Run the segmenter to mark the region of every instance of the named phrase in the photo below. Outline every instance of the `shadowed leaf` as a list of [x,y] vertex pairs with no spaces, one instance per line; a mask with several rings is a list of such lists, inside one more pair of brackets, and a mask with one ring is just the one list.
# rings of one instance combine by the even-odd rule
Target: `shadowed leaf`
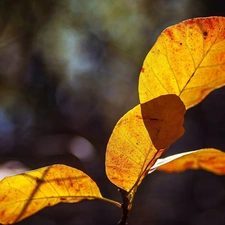
[[106,154],[106,173],[111,182],[117,186],[129,192],[132,188],[136,188],[140,183],[156,160],[168,147],[171,144],[179,138],[184,133],[183,124],[183,117],[185,112],[185,108],[179,97],[175,95],[164,95],[143,104],[136,106],[121,118],[116,125],[108,142]]
[[145,103],[141,104],[141,112],[145,126],[149,134],[152,141],[157,150],[165,149],[179,138],[177,136],[184,133],[183,125],[184,121],[185,108],[179,97],[171,94],[172,95],[165,95],[154,99],[150,102]]
[[187,108],[189,108],[197,104],[205,98],[210,92],[219,87],[224,86],[225,82],[225,17],[209,17],[207,18],[198,18],[187,20],[166,29],[162,32],[155,44],[148,54],[144,62],[142,70],[139,79],[139,95],[141,103],[145,102],[164,94],[175,94],[179,96]]

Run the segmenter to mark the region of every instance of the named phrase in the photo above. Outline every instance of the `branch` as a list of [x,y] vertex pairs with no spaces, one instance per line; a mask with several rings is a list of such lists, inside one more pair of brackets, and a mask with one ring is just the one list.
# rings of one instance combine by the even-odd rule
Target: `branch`
[[122,204],[121,206],[123,213],[119,222],[118,221],[118,225],[127,225],[127,221],[126,223],[128,217],[129,209],[128,211],[129,201],[127,194],[129,193],[122,189],[119,189],[120,194],[121,192],[122,200]]

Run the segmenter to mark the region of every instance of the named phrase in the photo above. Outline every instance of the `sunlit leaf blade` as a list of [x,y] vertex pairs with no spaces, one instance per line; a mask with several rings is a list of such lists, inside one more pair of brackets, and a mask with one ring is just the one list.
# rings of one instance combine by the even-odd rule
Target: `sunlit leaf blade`
[[183,117],[185,112],[185,108],[179,97],[175,95],[164,95],[143,104],[136,106],[121,118],[116,125],[108,142],[106,154],[106,172],[109,180],[117,186],[129,192],[133,188],[139,185],[142,179],[146,176],[148,171],[155,162],[166,149],[184,133],[183,124]]
[[142,103],[164,94],[175,94],[180,96],[186,107],[189,108],[197,104],[205,98],[209,93],[215,89],[225,85],[225,17],[210,17],[206,18],[198,18],[187,20],[166,29],[162,32],[155,44],[148,54],[144,62],[142,70],[139,79],[139,92],[140,102]]
[[5,178],[0,182],[0,223],[5,224],[9,224],[17,222],[35,213],[45,207],[54,205],[61,202],[77,202],[86,199],[92,200],[93,198],[102,199],[102,196],[97,185],[91,178],[81,171],[68,166],[58,164],[46,167],[45,167],[25,173]]
[[172,161],[157,168],[158,170],[166,172],[180,172],[184,171],[188,169],[203,169],[216,174],[219,175],[225,175],[225,152],[223,152],[217,149],[210,148],[206,148],[206,149],[197,150],[189,154],[183,156]]

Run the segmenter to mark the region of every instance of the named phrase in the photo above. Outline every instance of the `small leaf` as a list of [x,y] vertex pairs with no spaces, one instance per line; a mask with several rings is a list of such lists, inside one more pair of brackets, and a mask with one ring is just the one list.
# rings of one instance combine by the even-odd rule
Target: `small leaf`
[[219,175],[225,175],[225,152],[223,152],[219,150],[211,148],[207,148],[205,149],[197,150],[195,151],[180,157],[157,168],[158,170],[166,172],[180,172],[184,171],[188,169],[203,169],[216,174]]
[[121,118],[116,125],[108,142],[106,154],[106,172],[109,180],[117,186],[129,192],[134,188],[136,188],[147,174],[148,171],[158,158],[168,147],[171,144],[179,138],[184,133],[183,124],[183,117],[185,112],[185,108],[179,97],[175,95],[164,95],[143,104],[136,106]]
[[152,173],[153,172],[158,168],[164,165],[169,163],[170,162],[179,158],[185,155],[191,154],[198,151],[198,150],[196,151],[192,151],[181,153],[180,153],[166,157],[167,158],[161,158],[157,159],[156,163],[152,166],[148,172],[148,174]]
[[197,18],[184,21],[176,25],[169,27],[162,32],[155,44],[148,54],[144,62],[142,70],[139,79],[139,92],[140,102],[143,103],[164,94],[175,94],[179,96],[187,108],[189,108],[201,102],[209,93],[215,89],[225,85],[225,17],[210,17],[206,18]]
[[97,185],[91,178],[81,171],[68,166],[58,164],[42,168],[17,175],[4,178],[0,183],[0,223],[5,224],[11,224],[19,221],[27,217],[48,206],[52,206],[61,202],[77,202],[86,199],[91,200],[96,198],[104,200]]

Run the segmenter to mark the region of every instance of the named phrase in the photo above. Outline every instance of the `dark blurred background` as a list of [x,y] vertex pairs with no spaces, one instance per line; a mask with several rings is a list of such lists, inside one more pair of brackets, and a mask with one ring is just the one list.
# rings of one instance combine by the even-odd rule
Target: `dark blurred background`
[[[81,169],[91,176],[98,184],[104,196],[120,201],[120,197],[116,187],[107,180],[104,165],[106,144],[115,124],[122,115],[138,103],[137,87],[140,68],[146,55],[164,28],[189,18],[225,14],[224,1],[210,0],[122,0],[115,1],[94,0],[0,0],[0,178],[16,173],[57,163],[61,163]],[[225,224],[225,176],[219,176],[201,170],[197,171],[188,171],[177,174],[168,174],[161,172],[156,172],[144,180],[136,195],[129,219],[129,225],[220,225]],[[185,135],[167,151],[166,155],[206,147],[214,147],[225,151],[225,88],[212,92],[203,102],[186,113]],[[77,204],[61,204],[44,210],[17,224],[24,225],[95,225],[99,224],[116,225],[121,215],[121,209],[102,201],[84,201]]]

